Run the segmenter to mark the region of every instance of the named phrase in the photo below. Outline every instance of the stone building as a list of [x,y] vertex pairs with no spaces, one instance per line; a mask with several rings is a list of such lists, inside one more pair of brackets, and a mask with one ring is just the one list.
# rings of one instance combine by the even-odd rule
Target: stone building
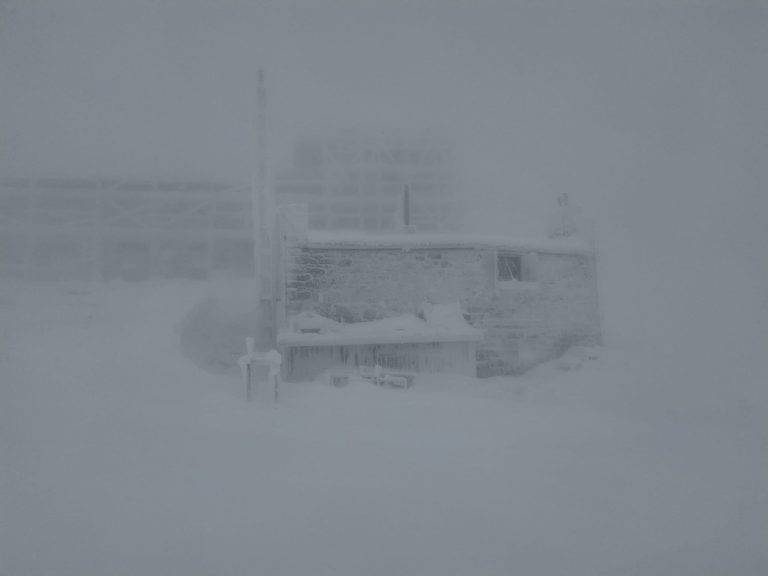
[[596,345],[601,339],[598,305],[595,252],[590,246],[571,237],[533,241],[463,235],[413,233],[372,235],[348,232],[341,234],[290,227],[282,234],[277,283],[277,342],[286,359],[286,378],[308,378],[335,365],[357,366],[374,363],[397,369],[462,372],[483,377],[519,373],[560,354],[573,345]]

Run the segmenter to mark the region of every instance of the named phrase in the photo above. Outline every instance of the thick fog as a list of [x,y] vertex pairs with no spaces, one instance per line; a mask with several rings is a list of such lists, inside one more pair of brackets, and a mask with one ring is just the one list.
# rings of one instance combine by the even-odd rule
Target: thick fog
[[[203,0],[112,1],[82,0],[0,1],[0,177],[68,176],[203,179],[246,183],[254,175],[256,71],[264,68],[269,100],[269,136],[273,163],[287,154],[294,137],[306,129],[382,128],[412,135],[434,130],[454,143],[469,229],[525,237],[544,233],[544,223],[559,194],[566,193],[585,217],[596,222],[600,306],[606,347],[630,350],[637,368],[629,387],[640,405],[730,420],[768,418],[768,121],[768,3],[757,1],[614,2],[398,1],[374,2]],[[745,432],[765,438],[765,424]]]
[[604,328],[609,341],[646,340],[664,354],[683,354],[718,366],[690,376],[694,390],[717,375],[714,393],[719,394],[733,370],[745,369],[766,344],[767,231],[765,227],[768,129],[768,7],[761,2],[535,3],[481,2],[128,2],[3,2],[0,27],[0,171],[6,175],[200,177],[247,182],[253,171],[256,68],[267,70],[273,156],[278,158],[298,130],[309,127],[386,127],[415,133],[432,129],[448,134],[460,152],[462,192],[473,199],[468,219],[474,226],[521,236],[539,232],[547,210],[559,193],[567,192],[589,217],[598,220]]

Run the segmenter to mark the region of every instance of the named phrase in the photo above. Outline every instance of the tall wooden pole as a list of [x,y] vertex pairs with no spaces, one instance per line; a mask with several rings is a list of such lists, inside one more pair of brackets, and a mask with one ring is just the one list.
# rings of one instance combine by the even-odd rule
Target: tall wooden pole
[[264,70],[260,67],[257,74],[256,115],[255,122],[256,148],[255,167],[252,184],[252,210],[254,242],[254,264],[256,307],[256,324],[254,333],[258,342],[263,343],[270,324],[269,301],[271,294],[271,223],[273,208],[269,190],[267,136],[267,99]]

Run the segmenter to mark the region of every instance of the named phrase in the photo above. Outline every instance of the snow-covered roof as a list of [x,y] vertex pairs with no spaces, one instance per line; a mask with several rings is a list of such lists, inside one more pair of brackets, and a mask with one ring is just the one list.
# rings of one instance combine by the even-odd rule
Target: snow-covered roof
[[[470,326],[462,317],[460,306],[456,303],[447,305],[425,305],[424,320],[412,314],[406,314],[373,321],[350,323],[340,323],[312,313],[304,313],[288,319],[293,329],[281,330],[276,341],[283,346],[317,346],[410,343],[479,341],[483,338],[483,332]],[[312,332],[300,332],[302,326],[311,327]]]
[[358,231],[327,231],[309,230],[305,237],[294,240],[294,242],[316,248],[362,249],[385,248],[472,248],[508,249],[523,252],[539,252],[559,254],[585,254],[593,252],[587,242],[579,238],[556,239],[541,238],[537,239],[526,239],[503,236],[490,236],[454,233],[393,233],[371,234]]

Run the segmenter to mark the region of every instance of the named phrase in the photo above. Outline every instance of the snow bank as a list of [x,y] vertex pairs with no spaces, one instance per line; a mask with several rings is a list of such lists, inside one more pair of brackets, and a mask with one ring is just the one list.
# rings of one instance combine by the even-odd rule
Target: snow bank
[[214,373],[233,372],[237,367],[238,358],[245,352],[245,338],[254,334],[255,313],[247,301],[242,302],[242,306],[235,306],[220,295],[206,294],[197,302],[192,305],[180,324],[179,329],[180,342],[184,354],[204,370]]

